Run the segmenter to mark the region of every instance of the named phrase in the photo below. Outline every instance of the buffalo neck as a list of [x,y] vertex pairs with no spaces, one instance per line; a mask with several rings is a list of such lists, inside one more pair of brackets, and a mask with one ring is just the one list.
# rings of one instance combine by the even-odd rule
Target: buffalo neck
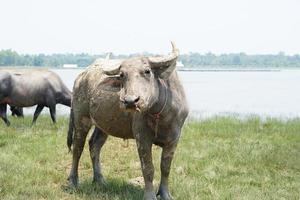
[[168,99],[168,89],[166,84],[164,80],[162,79],[157,79],[157,83],[159,90],[158,99],[150,109],[148,113],[149,113],[149,115],[155,118],[159,118],[162,113],[164,110],[166,106]]

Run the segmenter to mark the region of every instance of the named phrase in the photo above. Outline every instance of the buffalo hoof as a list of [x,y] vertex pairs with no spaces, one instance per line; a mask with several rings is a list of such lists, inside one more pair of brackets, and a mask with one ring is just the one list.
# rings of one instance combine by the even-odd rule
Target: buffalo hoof
[[160,199],[165,200],[173,200],[173,198],[169,192],[168,189],[166,189],[161,186],[159,189],[158,194],[157,192],[157,196],[160,196]]
[[68,180],[69,182],[69,187],[72,188],[77,188],[78,186],[78,178],[73,176],[69,176]]
[[103,176],[95,176],[93,179],[93,183],[100,185],[103,185],[101,186],[106,185],[107,185],[107,183],[105,179],[104,180]]
[[144,195],[143,199],[146,200],[157,200],[156,196],[154,192],[145,192]]
[[1,117],[5,123],[8,128],[10,125],[10,121],[8,119],[4,118]]

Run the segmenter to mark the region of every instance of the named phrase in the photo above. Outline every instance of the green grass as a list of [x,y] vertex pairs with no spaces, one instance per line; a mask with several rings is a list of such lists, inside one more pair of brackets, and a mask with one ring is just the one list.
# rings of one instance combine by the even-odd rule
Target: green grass
[[[200,121],[191,121],[186,124],[181,140],[176,152],[170,177],[170,188],[175,199],[294,199],[300,199],[300,119],[294,119],[283,121],[275,119],[262,120],[257,117],[252,117],[242,120],[232,117],[218,117]],[[1,121],[0,126],[0,199],[98,199],[102,200],[141,199],[143,194],[142,186],[131,184],[129,180],[142,176],[134,140],[129,141],[129,146],[122,140],[111,137],[102,149],[102,159],[103,172],[108,182],[107,186],[102,187],[92,184],[92,169],[87,144],[82,157],[79,171],[80,185],[78,190],[70,190],[66,189],[68,175],[71,163],[71,156],[66,146],[66,138],[68,119],[60,116],[56,125],[52,124],[49,116],[41,116],[34,127],[30,128],[31,118],[19,119],[10,118],[12,123],[11,127],[6,127]],[[155,177],[156,189],[159,182],[159,162],[160,148],[156,147],[153,149],[156,172]]]

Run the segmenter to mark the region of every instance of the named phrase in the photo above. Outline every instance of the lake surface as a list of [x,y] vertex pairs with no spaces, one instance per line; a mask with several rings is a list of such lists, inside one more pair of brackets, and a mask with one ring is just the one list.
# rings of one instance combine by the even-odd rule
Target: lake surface
[[[237,114],[241,116],[246,116],[251,114],[255,114],[264,117],[278,117],[283,118],[300,117],[300,70],[283,70],[281,71],[194,71],[180,71],[179,74],[185,88],[191,112],[193,116],[204,118],[217,115]],[[72,89],[74,80],[83,69],[51,69],[58,74],[69,88]],[[58,114],[67,114],[70,110],[64,106],[58,106]],[[26,113],[33,113],[33,108],[25,110]],[[48,109],[45,109],[47,114]]]

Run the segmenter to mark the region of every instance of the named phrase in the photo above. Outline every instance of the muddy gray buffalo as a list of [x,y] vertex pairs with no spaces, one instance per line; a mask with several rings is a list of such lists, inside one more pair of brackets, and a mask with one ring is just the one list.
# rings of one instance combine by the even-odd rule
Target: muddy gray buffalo
[[156,199],[153,185],[154,167],[152,161],[152,155],[151,151],[153,144],[162,147],[161,164],[161,180],[157,195],[164,199],[172,199],[169,191],[168,180],[171,164],[175,150],[181,134],[181,130],[188,114],[188,108],[184,91],[175,69],[177,60],[179,53],[174,44],[172,42],[173,50],[168,56],[146,57],[135,57],[123,60],[97,60],[76,78],[73,89],[73,96],[68,137],[67,143],[70,149],[73,143],[73,157],[72,166],[69,177],[69,185],[75,188],[78,184],[78,166],[80,157],[82,153],[87,135],[92,125],[96,126],[89,142],[90,154],[93,166],[93,181],[99,183],[103,183],[104,179],[101,170],[99,159],[100,151],[106,140],[109,135],[125,139],[135,138],[140,159],[143,176],[145,184],[144,199]]
[[0,72],[0,115],[4,122],[9,126],[10,124],[6,114],[7,108],[7,104],[11,106],[15,109],[20,109],[23,107],[28,107],[38,105],[34,113],[32,124],[34,124],[39,115],[45,106],[50,109],[50,114],[53,122],[56,123],[56,104],[62,104],[71,107],[71,98],[72,94],[59,77],[58,75],[51,71],[44,69],[26,69],[12,70],[2,69]]

